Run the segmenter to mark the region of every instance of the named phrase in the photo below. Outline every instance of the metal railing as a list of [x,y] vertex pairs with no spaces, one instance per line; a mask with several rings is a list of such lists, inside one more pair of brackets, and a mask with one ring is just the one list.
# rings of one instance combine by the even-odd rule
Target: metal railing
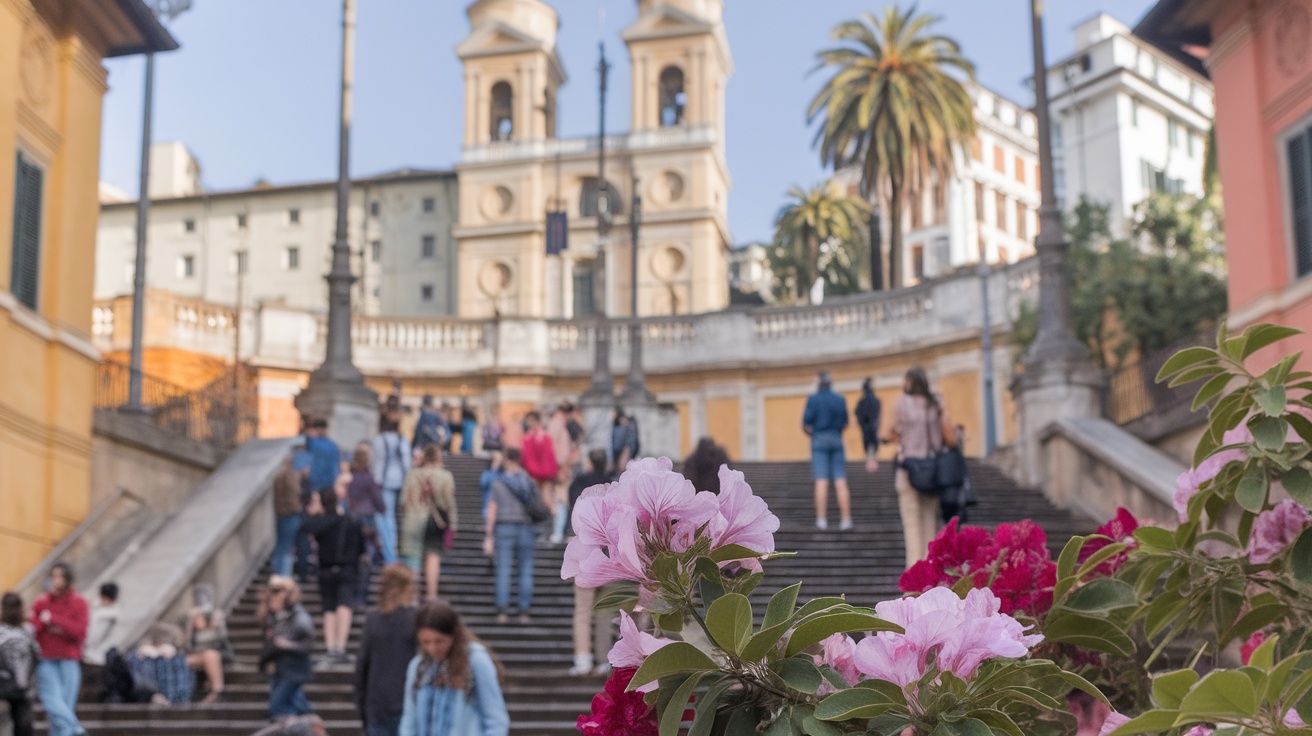
[[[142,375],[142,402],[148,417],[159,427],[170,434],[228,449],[235,447],[255,436],[258,428],[258,401],[254,377],[241,365],[235,372],[223,375],[200,389],[190,390],[149,375]],[[128,403],[128,386],[131,372],[127,364],[105,360],[98,366],[93,400],[95,409],[119,410]]]
[[1156,376],[1167,360],[1179,350],[1204,343],[1201,338],[1191,338],[1148,354],[1134,362],[1110,373],[1105,403],[1105,416],[1120,426],[1150,415],[1161,415],[1182,405],[1190,405],[1198,387],[1192,384],[1174,388],[1156,382]]

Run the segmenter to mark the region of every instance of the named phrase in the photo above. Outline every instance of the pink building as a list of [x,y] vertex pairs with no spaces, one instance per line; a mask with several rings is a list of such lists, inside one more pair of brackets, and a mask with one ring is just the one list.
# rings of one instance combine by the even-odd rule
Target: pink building
[[[1210,75],[1215,87],[1218,168],[1224,195],[1229,274],[1229,322],[1233,331],[1257,322],[1278,323],[1312,331],[1312,175],[1312,0],[1159,0],[1134,31],[1177,58]],[[1305,350],[1304,367],[1312,363],[1312,333],[1277,346],[1265,358]]]

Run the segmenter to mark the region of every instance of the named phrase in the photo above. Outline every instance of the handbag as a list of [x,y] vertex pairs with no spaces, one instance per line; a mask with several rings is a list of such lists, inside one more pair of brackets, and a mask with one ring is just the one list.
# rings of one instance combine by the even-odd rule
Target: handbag
[[[925,458],[901,458],[900,465],[906,472],[910,485],[919,492],[935,497],[939,496],[946,490],[961,484],[965,474],[965,461],[959,450],[954,450],[943,443],[937,452]],[[931,422],[926,422],[925,426],[927,446],[933,447]],[[938,426],[941,421],[941,412],[935,411],[933,425]]]
[[511,477],[504,477],[499,479],[523,506],[532,524],[538,524],[551,519],[553,515],[551,511],[543,500],[540,493],[531,488],[525,489],[524,484],[513,482]]
[[432,545],[444,542],[446,533],[451,530],[450,518],[446,510],[439,506],[436,501],[436,495],[430,479],[424,477],[422,495],[429,508],[429,514],[425,524],[424,539]]

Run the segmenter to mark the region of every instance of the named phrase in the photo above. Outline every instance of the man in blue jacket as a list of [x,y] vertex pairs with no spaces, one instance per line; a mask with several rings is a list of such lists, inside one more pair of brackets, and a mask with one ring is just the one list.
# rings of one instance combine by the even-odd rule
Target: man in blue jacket
[[832,390],[832,379],[826,370],[818,374],[818,391],[807,399],[802,423],[804,431],[811,437],[813,479],[815,483],[816,528],[822,530],[828,529],[827,514],[829,480],[833,480],[840,513],[840,530],[851,530],[850,497],[845,470],[846,459],[842,434],[848,423],[846,399]]

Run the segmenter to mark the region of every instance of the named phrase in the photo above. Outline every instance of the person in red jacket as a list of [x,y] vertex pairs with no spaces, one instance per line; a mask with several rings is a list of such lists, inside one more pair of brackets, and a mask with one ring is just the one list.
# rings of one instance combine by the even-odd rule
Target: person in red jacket
[[73,587],[73,576],[69,564],[59,562],[52,568],[49,587],[33,604],[31,620],[42,657],[37,670],[38,692],[48,718],[51,736],[77,736],[87,733],[77,720],[76,705],[81,684],[80,665],[88,627],[88,605]]
[[541,415],[535,411],[531,411],[524,417],[525,433],[521,446],[523,468],[538,485],[547,509],[554,508],[555,498],[555,484],[560,470],[552,438],[542,425]]

